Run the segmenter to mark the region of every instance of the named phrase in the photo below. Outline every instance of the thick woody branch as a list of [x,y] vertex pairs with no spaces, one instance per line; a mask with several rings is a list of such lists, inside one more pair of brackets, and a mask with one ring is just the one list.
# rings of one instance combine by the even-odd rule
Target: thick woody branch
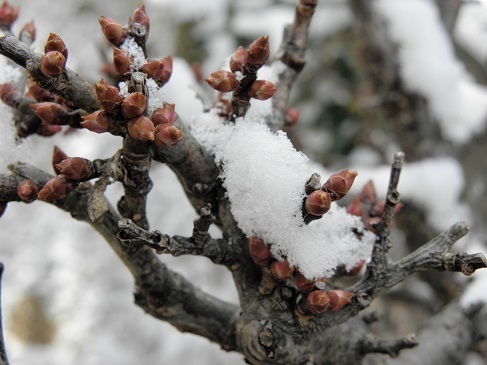
[[279,75],[276,92],[273,97],[273,107],[276,113],[276,117],[271,122],[270,128],[275,130],[280,129],[284,126],[284,117],[286,112],[292,87],[299,73],[303,68],[306,62],[304,56],[307,48],[308,34],[310,24],[318,2],[317,0],[301,0],[296,9],[294,21],[292,25],[286,27],[285,30],[282,44],[275,60],[283,63],[286,67]]
[[[6,351],[5,344],[3,336],[3,323],[1,315],[1,302],[0,304],[0,365],[7,365],[9,364]],[[0,263],[0,303],[1,301],[1,281],[4,269],[4,267],[3,263]]]
[[418,345],[418,342],[413,333],[405,338],[394,340],[384,340],[370,334],[368,334],[365,338],[362,343],[362,353],[380,353],[387,354],[391,357],[397,357],[400,351],[404,349],[412,348]]
[[[121,217],[111,208],[94,221],[90,220],[87,208],[91,187],[82,184],[66,198],[55,202],[56,206],[70,213],[76,219],[87,222],[102,235],[132,274],[136,282],[136,290],[135,299],[137,304],[154,317],[168,322],[183,332],[189,332],[203,336],[214,342],[219,343],[225,350],[237,350],[236,337],[236,324],[239,313],[238,307],[219,300],[195,287],[182,276],[169,270],[157,257],[151,249],[140,245],[125,245],[116,237],[119,232],[118,223]],[[14,167],[15,175],[0,175],[0,201],[18,200],[9,198],[15,197],[17,186],[17,181],[28,179],[41,186],[51,179],[50,175],[29,165],[21,164]]]
[[0,53],[27,70],[30,78],[36,82],[39,86],[56,94],[74,103],[77,107],[85,110],[90,113],[100,108],[93,85],[84,80],[73,71],[67,68],[63,74],[54,78],[45,76],[40,70],[40,61],[42,56],[34,52],[26,45],[14,37],[10,36],[0,37]]

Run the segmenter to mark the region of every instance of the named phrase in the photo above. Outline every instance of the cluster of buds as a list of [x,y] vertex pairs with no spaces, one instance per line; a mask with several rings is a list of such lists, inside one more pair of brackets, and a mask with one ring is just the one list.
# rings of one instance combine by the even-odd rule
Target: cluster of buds
[[304,314],[318,314],[330,309],[335,310],[339,310],[349,303],[354,294],[343,290],[331,290],[327,292],[316,288],[322,280],[312,280],[308,279],[296,268],[291,265],[288,260],[284,259],[277,260],[273,256],[271,249],[271,245],[266,243],[259,237],[253,236],[248,239],[250,256],[255,263],[267,269],[276,280],[281,281],[285,281],[291,279],[297,289],[302,292],[306,299],[300,302],[301,310]]
[[14,6],[10,4],[5,0],[0,7],[0,28],[3,28],[9,30],[17,18],[19,14],[19,8],[18,6]]
[[43,74],[48,77],[57,77],[65,72],[66,63],[68,55],[68,52],[66,46],[62,40],[57,34],[51,33],[49,36],[44,49],[45,53],[41,59],[40,65],[40,69]]
[[[347,207],[347,211],[349,214],[361,217],[366,229],[376,233],[375,227],[380,221],[384,210],[385,204],[385,200],[378,200],[374,185],[370,179],[364,187],[360,194],[356,197],[353,200]],[[394,213],[398,213],[402,206],[401,202],[394,207]]]
[[256,73],[267,61],[269,57],[269,45],[268,36],[264,36],[259,38],[252,42],[246,50],[240,46],[231,57],[229,64],[231,71],[221,70],[215,72],[205,79],[209,86],[221,93],[234,92],[246,95],[247,98],[252,98],[260,100],[266,100],[272,97],[276,91],[276,87],[272,82],[265,80],[256,80]]
[[[129,79],[136,68],[133,65],[133,57],[125,53],[121,48],[124,42],[128,39],[132,39],[143,49],[145,49],[145,42],[148,36],[150,27],[150,21],[145,9],[144,5],[140,5],[131,16],[127,25],[123,26],[112,19],[102,16],[99,20],[103,34],[113,47],[113,67],[105,65],[104,70],[111,76],[117,76],[123,79]],[[167,83],[171,76],[173,67],[172,58],[170,56],[157,60],[149,60],[139,70],[155,81],[159,87]]]
[[314,290],[307,294],[300,302],[297,308],[302,314],[307,315],[311,314],[312,315],[323,313],[329,310],[338,311],[350,303],[355,294],[344,290],[332,290],[328,291],[320,290]]
[[[303,202],[303,215],[306,223],[308,223],[315,219],[321,218],[324,214],[328,212],[331,207],[331,203],[344,197],[348,192],[352,186],[357,175],[357,171],[350,171],[347,169],[332,175],[321,187],[319,181],[319,177],[315,174],[306,185],[306,192],[307,196]],[[313,178],[317,181],[312,181]]]

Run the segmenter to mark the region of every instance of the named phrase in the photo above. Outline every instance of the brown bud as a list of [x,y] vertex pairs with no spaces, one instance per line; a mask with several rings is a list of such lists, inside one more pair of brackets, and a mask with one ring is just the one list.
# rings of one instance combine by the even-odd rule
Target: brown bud
[[228,92],[236,90],[238,86],[238,82],[235,75],[231,72],[225,70],[221,70],[211,74],[211,75],[204,80],[214,89],[220,92]]
[[80,123],[83,127],[93,132],[98,133],[110,132],[114,129],[109,116],[105,111],[99,110],[86,116],[82,116],[83,122]]
[[366,261],[364,260],[359,260],[361,261],[357,264],[351,269],[347,272],[347,275],[354,276],[358,275],[361,272],[365,265]]
[[172,57],[168,56],[160,60],[151,60],[147,63],[142,66],[141,71],[145,73],[156,82],[158,86],[162,86],[168,82],[171,76],[173,68],[173,64]]
[[25,202],[30,202],[34,201],[37,197],[37,194],[39,190],[38,186],[32,181],[30,180],[24,180],[18,184],[17,189],[17,193],[20,199],[24,201]]
[[50,34],[47,41],[45,45],[44,51],[47,55],[48,52],[56,51],[62,54],[67,60],[68,56],[68,51],[65,44],[61,38],[57,35],[53,33],[50,33]]
[[319,314],[325,312],[329,308],[330,302],[330,298],[326,292],[322,290],[314,290],[307,296],[306,301],[306,307],[311,313],[315,314]]
[[40,87],[38,84],[33,81],[29,80],[28,83],[28,91],[29,93],[36,101],[41,102],[47,102],[45,101],[53,102],[55,98],[55,95],[49,91]]
[[263,240],[256,236],[248,237],[250,255],[255,263],[261,266],[268,266],[271,262],[272,258],[272,254],[270,250],[270,245],[266,244]]
[[277,89],[277,88],[272,82],[265,80],[256,80],[252,85],[249,94],[251,97],[260,100],[266,100],[272,97]]
[[261,68],[267,61],[269,57],[270,51],[268,36],[264,36],[257,39],[252,42],[247,49],[246,55],[245,56],[244,65],[249,71],[254,72]]
[[100,69],[101,72],[107,76],[115,80],[120,81],[122,80],[121,76],[120,76],[115,67],[113,63],[107,63],[109,62],[105,63],[104,63]]
[[48,77],[56,77],[61,75],[65,71],[66,59],[62,53],[56,51],[52,51],[42,56],[41,60],[40,69],[43,74]]
[[23,34],[27,34],[29,38],[31,43],[35,40],[36,34],[36,29],[33,21],[31,21],[25,25],[24,26],[20,32],[21,38],[26,36]]
[[59,163],[68,158],[68,157],[58,146],[54,146],[54,148],[52,158],[52,164],[55,172],[58,174],[60,173],[56,166]]
[[164,124],[160,124],[155,127],[155,143],[157,147],[161,148],[173,146],[175,145],[183,139],[182,135],[182,131],[173,125]]
[[130,75],[130,63],[131,63],[129,58],[124,51],[118,48],[114,48],[113,50],[114,66],[119,75],[125,78]]
[[156,109],[151,117],[151,119],[155,126],[159,125],[160,124],[172,124],[175,118],[175,111],[174,113],[175,104],[165,104],[163,107]]
[[103,34],[110,43],[117,47],[119,47],[128,36],[128,32],[126,28],[122,27],[123,26],[112,19],[102,16],[98,19],[101,26]]
[[119,91],[117,87],[109,85],[104,79],[101,79],[99,83],[94,85],[98,100],[99,100],[101,108],[108,113],[112,113],[121,105],[123,98],[119,93]]
[[2,217],[4,213],[5,212],[7,207],[7,203],[5,202],[0,202],[0,217]]
[[0,28],[5,28],[3,27],[10,29],[10,28],[13,23],[17,18],[19,13],[19,7],[17,6],[13,6],[10,4],[5,0],[1,6],[0,9]]
[[327,293],[329,294],[328,295],[330,300],[330,307],[335,311],[342,309],[343,307],[347,305],[351,302],[351,298],[356,294],[342,290],[332,290]]
[[36,133],[41,136],[45,137],[49,137],[54,135],[62,130],[62,127],[58,125],[51,125],[43,124],[37,129]]
[[61,125],[65,124],[63,118],[66,114],[66,109],[59,104],[50,102],[42,102],[40,103],[30,104],[30,107],[34,112],[42,121],[44,123],[50,125]]
[[363,216],[363,210],[362,205],[360,201],[359,197],[355,197],[349,205],[348,203],[347,209],[347,213],[352,215],[359,216],[359,217]]
[[15,85],[9,84],[1,84],[0,87],[0,99],[7,105],[11,107],[15,107],[18,103],[18,99],[19,99],[21,95],[20,92]]
[[59,173],[64,175],[68,178],[75,181],[84,181],[88,180],[92,177],[94,172],[94,168],[92,162],[86,159],[78,157],[74,157],[72,158],[68,158],[57,164],[55,166],[59,171]]
[[294,273],[293,274],[293,280],[298,290],[303,291],[310,291],[314,289],[315,287],[316,281],[307,279],[298,269],[295,269]]
[[129,19],[129,27],[132,27],[136,23],[140,24],[141,25],[145,28],[145,32],[144,36],[147,37],[149,33],[150,27],[150,21],[148,16],[145,10],[145,7],[142,3],[135,11]]
[[44,186],[38,193],[38,200],[46,201],[47,202],[51,202],[65,198],[74,188],[72,183],[65,175],[59,175],[54,178],[48,181]]
[[271,265],[271,272],[274,277],[279,280],[285,280],[289,278],[293,275],[294,271],[294,269],[287,260],[283,260],[285,261],[274,261]]
[[122,112],[125,117],[129,119],[134,118],[139,116],[143,113],[146,108],[147,103],[147,99],[142,93],[138,92],[133,92],[124,98],[122,102]]
[[359,196],[360,202],[367,204],[373,204],[377,201],[377,197],[374,185],[372,181],[373,180],[369,180],[364,187]]
[[338,173],[331,175],[325,183],[322,188],[326,191],[331,194],[332,201],[338,200],[342,198],[347,194],[351,187],[355,179],[358,174],[356,171],[350,171],[347,169]]
[[130,136],[137,140],[144,141],[150,141],[154,140],[155,136],[155,128],[151,120],[147,117],[143,116],[139,116],[139,117],[129,120],[127,124],[127,128],[129,132]]
[[299,118],[299,111],[295,108],[291,108],[287,110],[284,119],[285,126],[289,128],[292,127],[298,122]]
[[242,46],[240,46],[234,53],[231,57],[229,62],[231,71],[235,73],[236,72],[240,72],[242,71],[245,60],[245,58],[246,52]]
[[321,216],[328,212],[331,206],[331,199],[330,194],[321,190],[315,190],[306,198],[305,203],[305,207],[308,213],[317,216]]

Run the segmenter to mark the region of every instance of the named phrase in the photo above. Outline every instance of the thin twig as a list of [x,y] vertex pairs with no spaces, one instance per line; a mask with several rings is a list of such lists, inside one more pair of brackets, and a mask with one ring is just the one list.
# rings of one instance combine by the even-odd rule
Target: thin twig
[[1,313],[2,313],[1,306],[1,281],[4,269],[4,267],[3,263],[0,263],[0,365],[7,365],[9,364],[6,351],[5,344],[3,336],[3,325]]

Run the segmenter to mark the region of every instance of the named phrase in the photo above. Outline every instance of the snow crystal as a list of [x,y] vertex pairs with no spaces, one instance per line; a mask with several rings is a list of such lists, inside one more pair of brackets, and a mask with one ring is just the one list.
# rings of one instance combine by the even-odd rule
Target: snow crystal
[[133,38],[128,37],[119,48],[124,51],[126,55],[130,58],[132,57],[133,59],[131,63],[131,68],[133,68],[133,71],[138,71],[147,61],[144,53],[141,47],[137,44]]
[[152,114],[157,108],[162,107],[163,102],[160,98],[159,93],[159,88],[157,84],[153,79],[149,78],[148,77],[147,82],[148,97],[147,112],[150,117]]
[[480,132],[484,128],[487,115],[487,89],[473,83],[461,64],[455,57],[453,47],[445,30],[441,23],[438,10],[431,1],[423,0],[379,0],[376,4],[377,9],[388,21],[392,38],[400,45],[399,56],[401,67],[400,72],[407,86],[414,91],[422,94],[427,98],[433,114],[437,117],[445,137],[456,143],[465,143],[474,134]]
[[[363,259],[369,260],[372,245],[375,235],[364,230],[360,218],[347,214],[345,209],[335,205],[323,218],[308,225],[304,224],[301,211],[305,184],[310,175],[308,171],[308,158],[303,154],[295,150],[284,132],[273,133],[259,120],[250,118],[238,119],[234,125],[223,125],[214,110],[201,116],[194,122],[193,131],[197,137],[208,149],[214,153],[217,161],[222,163],[224,183],[231,203],[231,210],[243,232],[248,236],[256,235],[272,244],[272,250],[276,256],[286,256],[290,263],[298,267],[307,278],[314,278],[332,275],[334,267],[343,264],[349,269]],[[353,227],[365,234],[361,241],[352,232]]]
[[119,94],[124,97],[128,96],[129,94],[128,87],[128,83],[124,81],[123,81],[119,83]]

